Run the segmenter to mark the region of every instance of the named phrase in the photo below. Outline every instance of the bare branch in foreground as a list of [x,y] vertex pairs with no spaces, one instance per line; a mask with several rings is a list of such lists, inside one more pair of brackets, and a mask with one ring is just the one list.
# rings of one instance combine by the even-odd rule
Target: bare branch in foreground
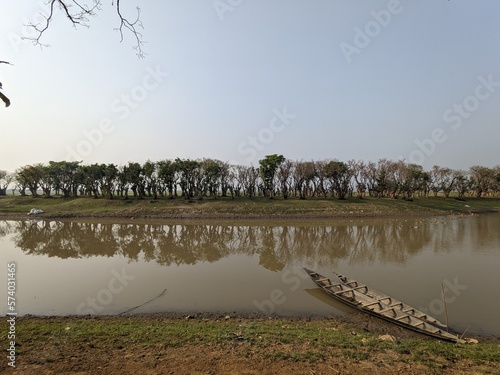
[[[76,0],[49,0],[46,4],[48,8],[46,12],[41,12],[40,15],[44,18],[44,22],[35,24],[31,23],[25,25],[35,30],[35,36],[31,37],[23,37],[23,39],[32,41],[34,45],[47,48],[47,44],[42,43],[42,37],[49,28],[57,9],[61,11],[74,27],[80,26],[89,27],[90,18],[96,16],[97,12],[102,9],[102,0],[82,0],[91,4],[82,3]],[[111,5],[115,7],[119,18],[120,26],[114,29],[120,32],[120,42],[124,41],[124,31],[129,30],[135,39],[135,44],[133,48],[136,52],[137,56],[141,58],[145,56],[142,47],[144,43],[141,32],[137,29],[144,28],[140,16],[140,8],[136,7],[137,13],[137,17],[132,21],[123,16],[120,4],[120,0],[116,0],[116,5],[114,0]]]

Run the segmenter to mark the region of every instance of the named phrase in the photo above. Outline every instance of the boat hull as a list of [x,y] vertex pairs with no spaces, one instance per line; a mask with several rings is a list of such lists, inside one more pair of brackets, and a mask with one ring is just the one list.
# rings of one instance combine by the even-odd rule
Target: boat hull
[[343,303],[355,309],[405,328],[433,337],[443,340],[459,343],[466,342],[455,335],[450,333],[445,325],[433,317],[381,292],[367,286],[353,279],[348,278],[334,272],[334,275],[338,278],[338,282],[333,282],[328,278],[308,268],[304,267],[304,269],[315,283],[325,292],[330,296]]

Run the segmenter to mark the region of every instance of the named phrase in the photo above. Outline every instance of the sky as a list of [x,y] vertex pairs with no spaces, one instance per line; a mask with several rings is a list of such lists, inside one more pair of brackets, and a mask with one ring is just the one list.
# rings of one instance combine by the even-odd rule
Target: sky
[[40,13],[48,11],[43,0],[16,2],[0,0],[0,58],[14,65],[0,64],[0,83],[13,104],[8,108],[0,107],[0,169],[12,171],[24,165],[63,160],[81,160],[84,164],[142,162],[149,160],[208,157],[239,164],[255,166],[265,155],[277,153],[293,160],[317,160],[326,159],[375,161],[385,158],[419,164],[429,170],[434,164],[463,170],[475,165],[493,166],[500,164],[500,2],[496,0],[421,0],[357,1],[323,0],[192,0],[121,1],[123,14],[133,19],[136,9],[140,5],[145,58],[139,59],[133,49],[134,37],[125,31],[122,43],[116,30],[118,17],[110,2],[104,2],[96,17],[89,19],[89,27],[73,27],[59,10],[41,42],[51,46],[41,48],[22,38],[33,34],[25,24],[41,22]]

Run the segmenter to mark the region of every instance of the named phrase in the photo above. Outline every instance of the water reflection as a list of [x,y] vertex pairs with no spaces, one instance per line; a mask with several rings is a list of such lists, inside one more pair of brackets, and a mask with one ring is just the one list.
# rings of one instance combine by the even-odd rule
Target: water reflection
[[435,218],[408,220],[370,220],[351,222],[322,223],[318,224],[298,223],[287,225],[266,224],[238,225],[224,225],[161,223],[111,223],[56,221],[0,221],[0,237],[12,234],[15,245],[29,255],[40,255],[63,258],[110,257],[119,255],[136,262],[140,258],[163,265],[193,265],[199,262],[214,262],[232,255],[258,255],[260,265],[268,270],[279,271],[289,264],[313,259],[321,265],[334,267],[339,260],[347,259],[350,264],[371,264],[378,261],[402,264],[425,248],[430,247],[445,253],[453,250],[455,244],[462,243],[475,248],[485,241],[496,244],[500,249],[500,234],[498,230],[498,214],[493,221],[488,215],[471,220],[456,218]]

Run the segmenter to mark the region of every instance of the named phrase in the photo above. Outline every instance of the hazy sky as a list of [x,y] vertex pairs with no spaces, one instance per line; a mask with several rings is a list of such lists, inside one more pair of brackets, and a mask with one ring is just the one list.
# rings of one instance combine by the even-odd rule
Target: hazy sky
[[435,164],[464,169],[476,164],[491,166],[500,164],[500,2],[496,0],[351,1],[329,0],[206,0],[121,1],[124,13],[133,19],[136,5],[140,5],[146,58],[138,59],[132,49],[133,37],[126,33],[123,43],[114,28],[118,25],[117,15],[107,0],[97,18],[91,19],[89,28],[73,28],[60,11],[42,40],[51,47],[42,49],[19,39],[30,34],[24,24],[42,21],[38,14],[44,11],[43,0],[16,2],[0,0],[0,60],[10,61],[14,66],[0,64],[0,81],[13,104],[8,108],[0,107],[0,169],[11,171],[26,164],[75,159],[88,163],[125,163],[132,161],[210,157],[254,166],[265,154],[280,153],[291,160],[332,158],[376,161],[381,158],[404,159],[430,168]]

